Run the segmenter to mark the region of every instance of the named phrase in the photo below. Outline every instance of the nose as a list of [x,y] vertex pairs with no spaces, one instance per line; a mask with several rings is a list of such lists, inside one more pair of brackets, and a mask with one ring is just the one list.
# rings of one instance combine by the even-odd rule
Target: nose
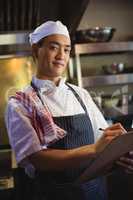
[[64,52],[64,48],[59,48],[57,53],[56,58],[60,59],[64,59],[65,53]]

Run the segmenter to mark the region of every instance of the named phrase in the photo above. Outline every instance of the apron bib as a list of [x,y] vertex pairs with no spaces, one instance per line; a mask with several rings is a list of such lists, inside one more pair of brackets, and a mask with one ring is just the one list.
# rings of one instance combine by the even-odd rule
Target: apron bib
[[[58,171],[52,172],[50,171],[46,173],[43,172],[39,173],[37,177],[39,185],[44,194],[44,199],[49,200],[74,200],[72,199],[81,200],[107,200],[106,184],[105,179],[106,178],[101,177],[87,182],[79,185],[74,185],[73,183],[81,174],[84,170],[84,168],[80,167],[80,163],[79,162],[79,166],[77,169],[73,169],[65,170],[61,172],[56,172]],[[81,98],[80,97],[71,86],[67,84],[79,102],[80,104],[83,108],[85,112],[85,114],[80,114],[72,116],[54,117],[53,118],[55,123],[60,127],[67,131],[67,135],[62,139],[58,141],[49,147],[49,148],[60,149],[70,149],[90,144],[94,143],[94,135],[90,119],[86,108]]]

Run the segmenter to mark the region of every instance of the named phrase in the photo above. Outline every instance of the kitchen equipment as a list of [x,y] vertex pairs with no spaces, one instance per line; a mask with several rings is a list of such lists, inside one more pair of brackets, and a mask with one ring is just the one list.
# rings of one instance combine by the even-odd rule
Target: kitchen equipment
[[102,108],[108,108],[117,107],[119,103],[119,99],[120,100],[118,96],[112,97],[110,95],[108,96],[104,96],[102,99]]
[[124,63],[113,63],[110,65],[106,65],[102,66],[103,72],[106,74],[115,74],[123,72],[124,68]]
[[75,36],[76,43],[80,43],[93,42],[107,42],[111,40],[113,36],[115,31],[116,31],[116,29],[111,27],[95,27],[93,28],[88,28],[90,29],[76,31]]

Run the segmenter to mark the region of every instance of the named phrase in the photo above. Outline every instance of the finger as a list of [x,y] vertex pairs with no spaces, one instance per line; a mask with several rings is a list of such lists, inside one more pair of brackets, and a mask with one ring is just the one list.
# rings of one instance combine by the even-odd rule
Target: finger
[[117,129],[115,130],[109,130],[104,132],[105,137],[108,136],[118,136],[123,134],[124,133],[122,129]]
[[120,127],[122,125],[120,123],[117,123],[113,124],[105,129],[106,130],[112,130]]
[[113,135],[109,136],[111,135],[105,137],[105,138],[107,142],[110,142],[118,136],[111,136]]
[[125,134],[127,132],[126,129],[125,130],[121,123],[117,123],[113,124],[113,125],[108,127],[108,128],[105,129],[105,131],[109,130],[122,129],[124,132]]

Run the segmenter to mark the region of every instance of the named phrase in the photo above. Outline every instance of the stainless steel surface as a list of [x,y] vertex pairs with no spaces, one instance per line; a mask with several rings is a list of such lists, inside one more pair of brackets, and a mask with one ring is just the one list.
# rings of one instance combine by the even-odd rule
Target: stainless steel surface
[[0,34],[0,45],[6,45],[21,44],[29,44],[28,38],[29,32],[13,32],[15,33]]
[[75,44],[74,48],[75,50],[75,54],[88,54],[103,53],[124,52],[128,52],[133,51],[133,43],[132,41],[130,42],[118,42],[102,43],[95,43],[91,44],[93,43],[79,44]]
[[90,44],[92,43],[82,44],[75,44],[74,47],[74,52],[75,54],[73,58],[73,68],[74,70],[74,65],[76,65],[76,77],[72,77],[74,78],[72,79],[77,78],[77,84],[82,87],[91,87],[97,85],[97,86],[101,85],[105,85],[107,84],[111,85],[116,84],[133,83],[133,79],[131,75],[129,74],[123,74],[115,76],[106,76],[109,78],[105,78],[105,76],[98,76],[86,77],[82,77],[82,72],[81,65],[80,56],[83,55],[87,54],[89,57],[89,54],[97,54],[108,53],[129,52],[127,53],[133,52],[133,42],[111,42],[109,43],[96,43]]
[[76,61],[75,59],[76,64],[76,68],[77,76],[78,86],[83,87],[82,80],[82,72],[81,67],[80,58],[78,54],[76,56]]
[[127,106],[117,107],[105,108],[103,109],[103,113],[106,119],[116,119],[120,118],[118,119],[123,119],[127,118],[131,120],[133,119],[133,105],[125,105]]
[[35,71],[36,68],[33,62],[31,57],[30,56],[28,57],[20,57],[4,59],[0,59],[0,92],[1,90],[0,95],[0,144],[7,144],[9,143],[5,126],[4,116],[5,114],[5,110],[9,96],[14,94],[17,90],[21,89],[29,83],[30,83],[32,74],[34,74],[36,70]]
[[115,31],[116,31],[116,29],[111,27],[92,27],[94,28],[83,29],[85,30],[80,30],[76,31],[76,43],[80,43],[95,42],[107,42],[111,40],[113,36]]
[[8,57],[8,55],[14,57],[25,55],[31,55],[31,49],[28,39],[29,32],[15,32],[17,33],[0,34],[0,58],[4,58],[5,56]]
[[0,88],[1,91],[0,96],[0,145],[3,144],[7,144],[9,143],[5,125],[4,114],[5,116],[5,110],[7,102],[9,96],[19,89],[20,89],[30,82],[31,75],[34,73],[34,65],[32,61],[31,54],[31,48],[28,41],[28,32],[14,32],[16,33],[0,34],[0,83],[1,81]]
[[16,44],[12,45],[0,45],[0,58],[4,58],[4,56],[8,57],[9,55],[9,58],[11,54],[12,56],[13,57],[17,57],[26,55],[28,55],[26,56],[31,55],[31,47],[29,45],[25,44],[20,44],[22,45]]
[[126,84],[132,84],[133,82],[133,74],[118,74],[120,75],[116,74],[118,75],[108,75],[94,76],[82,77],[82,83],[83,87],[87,88],[90,87],[100,86],[107,85],[105,86],[111,85]]

